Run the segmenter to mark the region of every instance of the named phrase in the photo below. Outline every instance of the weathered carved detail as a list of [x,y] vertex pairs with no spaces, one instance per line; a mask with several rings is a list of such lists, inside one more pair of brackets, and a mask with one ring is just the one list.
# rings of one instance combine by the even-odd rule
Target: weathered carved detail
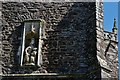
[[33,46],[34,44],[34,38],[32,38],[31,41],[30,46],[29,46],[25,49],[25,53],[24,60],[25,65],[35,65],[36,61],[35,63],[36,60],[37,50],[38,49]]

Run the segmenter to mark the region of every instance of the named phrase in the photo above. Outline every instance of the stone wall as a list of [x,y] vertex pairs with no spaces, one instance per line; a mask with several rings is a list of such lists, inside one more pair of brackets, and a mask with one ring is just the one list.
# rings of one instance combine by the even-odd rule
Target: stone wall
[[116,34],[112,32],[104,31],[104,54],[107,60],[107,62],[111,70],[110,74],[109,72],[110,76],[110,77],[114,78],[118,78],[118,67],[119,69],[118,60],[118,45],[117,34]]
[[[88,2],[82,3],[39,3],[25,2],[21,3],[15,2],[5,2],[7,3],[2,3],[2,17],[3,21],[2,34],[2,51],[3,49],[2,58],[2,73],[5,74],[20,74],[29,73],[27,74],[34,73],[49,73],[70,74],[76,74],[80,73],[80,77],[91,78],[91,79],[100,77],[100,67],[97,60],[96,53],[96,7],[95,2],[91,3],[86,3]],[[22,23],[23,21],[27,19],[43,19],[45,20],[47,24],[46,29],[46,34],[47,38],[44,42],[42,50],[43,59],[43,63],[42,67],[38,68],[23,67],[19,67],[19,65],[17,62],[16,54],[18,50],[19,44],[20,46],[20,41],[19,37],[21,36],[22,28],[23,30]],[[37,11],[34,14],[30,11],[35,10]]]
[[118,76],[118,46],[117,37],[116,37],[117,35],[112,32],[104,31],[103,20],[104,20],[103,17],[104,17],[103,14],[103,3],[96,2],[96,28],[97,38],[96,36],[97,40],[97,47],[96,45],[97,49],[97,58],[100,64],[101,68],[101,77],[102,79],[107,78],[111,79],[112,78],[116,79],[117,80]]
[[[2,18],[2,11],[1,13],[2,7],[2,2],[0,2],[0,53],[3,53],[2,52],[2,20],[1,22]],[[0,76],[2,73],[2,64],[1,66],[2,59],[2,55],[0,54]],[[1,75],[0,77],[1,79]]]
[[105,47],[104,43],[105,45],[104,40],[104,30],[103,21],[104,23],[103,19],[104,21],[103,16],[104,18],[103,11],[103,3],[96,2],[96,20],[97,18],[96,22],[96,26],[97,40],[97,57],[99,61],[101,68],[101,76],[103,79],[106,78],[110,78],[110,72],[111,70],[107,63],[107,58],[106,60],[104,49],[105,48],[104,45]]

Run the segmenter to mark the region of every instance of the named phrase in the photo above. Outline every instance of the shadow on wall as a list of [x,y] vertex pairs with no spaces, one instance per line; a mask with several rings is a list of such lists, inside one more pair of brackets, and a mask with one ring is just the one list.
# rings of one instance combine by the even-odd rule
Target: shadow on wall
[[73,3],[71,6],[60,21],[57,24],[54,21],[53,24],[55,23],[57,25],[53,25],[52,27],[53,31],[49,31],[48,34],[53,34],[48,37],[48,47],[49,45],[48,52],[48,60],[49,62],[47,70],[49,73],[54,72],[64,74],[82,74],[79,76],[88,78],[92,77],[92,79],[95,78],[100,78],[101,73],[100,72],[100,68],[96,56],[96,15],[95,8],[96,10],[95,3]]

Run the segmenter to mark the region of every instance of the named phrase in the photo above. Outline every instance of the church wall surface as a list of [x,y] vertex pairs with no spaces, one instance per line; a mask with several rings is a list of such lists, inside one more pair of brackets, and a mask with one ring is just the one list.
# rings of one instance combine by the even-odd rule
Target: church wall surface
[[[103,40],[105,40],[103,25],[103,3],[87,2],[78,2],[74,3],[68,2],[62,3],[53,3],[29,2],[3,2],[2,5],[2,52],[1,59],[2,70],[2,74],[10,76],[9,74],[19,74],[18,76],[24,76],[20,74],[32,74],[38,75],[42,74],[46,75],[50,73],[52,76],[52,73],[56,73],[55,75],[71,74],[81,78],[86,78],[86,79],[90,78],[92,79],[96,78],[100,79],[101,77],[104,78],[110,78],[112,74],[116,73],[117,75],[116,71],[112,73],[111,69],[108,64],[107,60],[105,56],[105,50],[107,43]],[[41,19],[45,20],[46,24],[45,33],[46,37],[47,38],[43,40],[42,51],[42,58],[43,64],[39,67],[26,67],[20,66],[19,60],[17,54],[21,40],[21,38],[23,30],[23,25],[22,23],[26,20],[32,20],[30,19],[35,19],[39,20]],[[106,44],[103,43],[105,42]]]
[[[79,73],[83,75],[88,74],[85,76],[89,78],[91,77],[93,78],[100,77],[99,75],[95,75],[93,74],[97,74],[101,71],[100,70],[96,55],[96,14],[95,9],[96,11],[95,3],[44,3],[38,3],[25,2],[21,3],[13,2],[5,2],[7,3],[2,3],[2,17],[3,21],[2,36],[2,40],[3,46],[2,44],[3,49],[2,58],[2,73],[5,74],[20,74],[29,73],[27,74],[34,73],[62,73],[68,74],[70,73],[74,74]],[[46,39],[44,40],[43,49],[42,47],[43,62],[42,67],[37,68],[25,67],[19,67],[19,63],[17,63],[16,53],[17,53],[19,45],[20,45],[20,38],[23,27],[22,26],[22,22],[27,19],[33,19],[31,18],[38,19],[43,19],[47,22],[45,34],[46,32]],[[32,11],[37,11],[33,14]]]

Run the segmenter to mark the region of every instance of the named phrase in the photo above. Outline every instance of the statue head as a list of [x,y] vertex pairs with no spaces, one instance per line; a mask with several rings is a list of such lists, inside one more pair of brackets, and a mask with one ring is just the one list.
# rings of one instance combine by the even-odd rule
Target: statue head
[[30,45],[35,45],[35,40],[36,39],[32,38],[31,39]]

